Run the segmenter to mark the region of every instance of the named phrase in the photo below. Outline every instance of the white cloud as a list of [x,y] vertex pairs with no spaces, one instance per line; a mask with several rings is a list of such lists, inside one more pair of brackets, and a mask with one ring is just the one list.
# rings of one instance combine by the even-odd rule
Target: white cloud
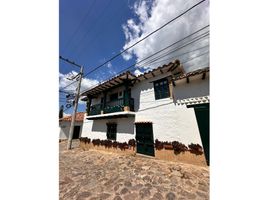
[[[78,74],[77,72],[73,71],[72,72],[65,74],[59,73],[59,88],[61,89],[65,87],[74,81],[74,80],[67,79]],[[94,79],[83,78],[81,84],[80,92],[95,86],[100,82]],[[71,92],[71,93],[75,93],[78,85],[78,80],[77,82],[64,89],[64,91]],[[86,102],[82,101],[79,98],[79,104],[86,104]]]
[[[73,71],[72,72],[65,74],[60,73],[59,76],[59,88],[61,89],[65,87],[74,81],[75,80],[69,80],[68,78],[72,77],[74,74],[74,76],[78,74],[77,72]],[[83,78],[81,84],[80,92],[81,91],[82,91],[98,84],[99,82],[97,80],[93,79]],[[76,89],[78,84],[78,80],[77,82],[64,89],[64,91],[75,92]]]
[[111,62],[108,62],[107,67],[109,68],[113,67],[112,66]]
[[63,113],[64,118],[66,116],[70,116],[72,115],[64,112]]
[[116,71],[114,70],[112,65],[111,62],[108,62],[107,64],[108,72],[109,74],[114,75],[116,74]]
[[137,68],[134,72],[135,75],[138,76],[143,73],[138,69]]
[[[132,9],[136,17],[128,20],[122,27],[125,37],[125,45],[123,46],[123,50],[130,46],[139,40],[158,28],[195,4],[200,1],[192,0],[187,1],[183,0],[155,0],[151,1],[145,0],[135,1]],[[134,55],[137,61],[138,61],[146,57],[175,42],[197,30],[209,24],[209,5],[208,1],[206,1],[170,24],[127,51],[122,55],[125,60],[130,60]],[[210,40],[204,39],[196,43],[194,43],[180,50],[161,58],[162,62],[150,64],[145,65],[141,64],[140,67],[147,69],[156,67],[165,63],[167,63],[175,59],[177,55],[193,50],[208,44]],[[186,65],[185,64],[186,71],[192,70],[200,67],[202,62],[208,62],[208,54],[201,57],[194,59]],[[191,52],[178,58],[182,61],[186,61],[191,56]],[[205,51],[205,49],[193,52],[198,55]],[[182,45],[182,43],[178,43],[177,46]],[[190,37],[188,41],[190,41]]]

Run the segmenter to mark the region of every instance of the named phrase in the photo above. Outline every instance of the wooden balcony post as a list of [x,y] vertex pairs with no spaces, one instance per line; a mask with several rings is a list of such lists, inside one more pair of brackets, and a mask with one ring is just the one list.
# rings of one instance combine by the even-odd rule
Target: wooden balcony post
[[124,101],[124,111],[130,111],[129,102],[130,104],[130,95],[132,94],[129,94],[129,86],[128,73],[127,75],[127,79],[125,81],[125,86]]

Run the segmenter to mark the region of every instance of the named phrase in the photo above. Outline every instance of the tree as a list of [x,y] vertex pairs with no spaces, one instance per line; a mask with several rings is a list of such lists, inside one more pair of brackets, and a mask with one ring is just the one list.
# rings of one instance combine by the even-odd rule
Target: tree
[[63,111],[64,107],[65,106],[61,105],[59,113],[59,118],[63,118]]

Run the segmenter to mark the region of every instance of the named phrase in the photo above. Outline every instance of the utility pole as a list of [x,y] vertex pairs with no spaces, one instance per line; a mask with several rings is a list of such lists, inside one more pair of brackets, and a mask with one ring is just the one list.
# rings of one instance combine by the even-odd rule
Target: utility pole
[[70,150],[72,145],[72,140],[73,136],[74,126],[76,118],[76,115],[78,104],[80,94],[81,80],[82,82],[83,72],[83,67],[81,66],[80,70],[79,81],[77,91],[77,95],[76,93],[75,99],[73,113],[71,122],[71,126],[69,132],[69,136],[68,140],[67,149]]
[[76,80],[79,75],[79,81],[77,89],[77,92],[75,97],[73,113],[71,121],[71,128],[70,126],[68,141],[67,146],[67,150],[70,150],[72,145],[72,140],[73,136],[74,126],[76,118],[76,115],[78,104],[80,93],[80,89],[83,76],[83,66],[77,64],[67,59],[60,56],[60,59],[71,64],[80,68],[80,73],[76,76],[74,77]]

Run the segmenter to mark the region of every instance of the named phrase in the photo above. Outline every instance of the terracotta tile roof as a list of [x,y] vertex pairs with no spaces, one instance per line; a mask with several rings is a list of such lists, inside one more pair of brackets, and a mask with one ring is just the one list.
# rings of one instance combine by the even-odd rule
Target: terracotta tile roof
[[[129,71],[124,72],[110,79],[105,81],[97,86],[89,89],[87,89],[82,92],[81,91],[81,96],[84,96],[88,94],[93,95],[100,93],[116,85],[123,83],[123,79],[126,79],[126,77],[131,80],[138,79],[139,81],[153,77],[162,73],[167,73],[168,71],[172,71],[177,68],[179,68],[180,72],[184,73],[184,69],[180,65],[180,61],[178,60],[174,60],[174,61],[167,64],[165,64],[149,71],[139,75],[140,76],[135,76],[134,74]],[[81,100],[85,101],[88,99],[85,97]]]
[[[89,94],[93,95],[96,94],[100,93],[106,90],[115,86],[116,85],[122,84],[124,79],[129,79],[131,80],[136,79],[136,76],[129,71],[126,71],[116,76],[101,83],[95,87],[85,90],[82,93],[81,91],[81,96],[83,96]],[[86,100],[84,97],[82,100]]]
[[205,67],[207,68],[200,69],[190,72],[189,72],[185,74],[181,74],[183,75],[179,76],[177,80],[187,78],[188,77],[197,75],[202,74],[206,72],[209,72],[210,68],[209,70],[209,67]]
[[159,72],[163,73],[167,73],[167,72],[175,70],[177,68],[179,68],[179,71],[182,73],[184,73],[184,69],[183,68],[180,64],[180,61],[176,59],[176,60],[173,61],[167,64],[165,64],[156,68],[153,69],[149,71],[139,75],[138,77],[137,75],[137,79],[142,80],[144,80],[140,78],[147,76],[145,75],[149,76],[146,78],[151,78],[153,77],[152,74],[158,75],[160,74]]
[[[77,112],[76,116],[76,120],[74,121],[79,122],[83,122],[84,118],[85,112]],[[69,116],[65,116],[62,118],[58,120],[60,121],[71,121],[72,117],[71,115]]]

